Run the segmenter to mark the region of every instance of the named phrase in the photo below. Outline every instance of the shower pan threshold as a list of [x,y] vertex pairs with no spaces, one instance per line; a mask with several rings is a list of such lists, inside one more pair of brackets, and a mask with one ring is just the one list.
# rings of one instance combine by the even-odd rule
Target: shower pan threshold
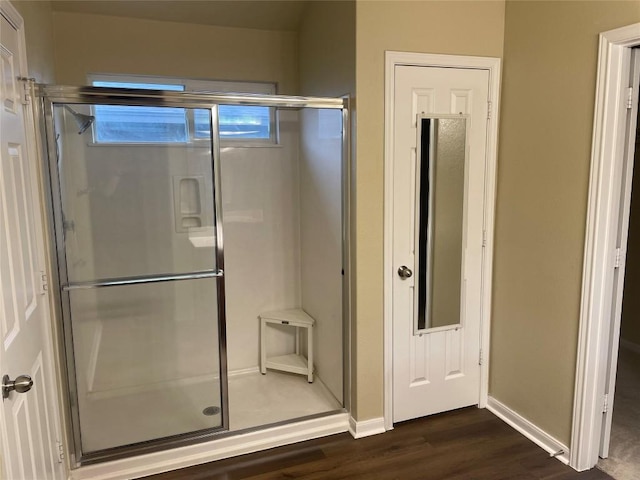
[[130,480],[182,468],[250,453],[326,436],[347,432],[349,428],[349,413],[343,409],[339,411],[319,414],[306,418],[282,422],[264,427],[256,427],[241,431],[221,433],[207,441],[186,446],[84,466],[70,471],[69,480]]
[[[230,408],[230,430],[224,431],[202,432],[202,436],[193,440],[194,445],[185,445],[186,439],[170,450],[158,451],[161,446],[154,448],[154,442],[144,442],[132,445],[133,449],[118,455],[119,448],[102,450],[82,459],[83,466],[72,472],[71,479],[98,478],[111,479],[132,478],[132,472],[126,467],[122,476],[113,472],[119,472],[121,466],[133,464],[145,466],[144,475],[158,472],[145,470],[150,459],[160,456],[170,458],[173,453],[207,444],[209,453],[223,455],[196,462],[210,461],[300,441],[297,436],[303,433],[303,440],[336,433],[335,416],[345,415],[344,410],[319,378],[312,385],[298,375],[269,371],[265,376],[252,369],[239,375],[230,375],[229,382]],[[207,421],[215,424],[220,414],[209,410],[213,415],[203,414],[208,408],[205,400],[193,398],[188,402],[204,421],[201,428],[205,428]],[[105,423],[99,431],[107,437],[114,428],[118,429],[118,408],[110,415],[103,409],[100,414]],[[164,425],[156,425],[154,435],[161,435],[160,430],[172,431],[170,419],[165,419]],[[306,422],[314,422],[313,431],[318,430],[318,434],[311,432],[304,434]],[[233,451],[237,448],[243,448],[242,438],[249,439],[250,450]],[[154,408],[144,399],[149,392],[140,395],[141,407]],[[329,433],[324,433],[324,418],[329,418]],[[280,443],[280,431],[287,428],[284,442]],[[167,467],[160,471],[179,468],[183,464]],[[262,438],[261,432],[272,431],[267,438]],[[340,431],[345,431],[349,422],[345,419],[343,427]],[[291,425],[298,425],[299,429],[287,430]],[[227,453],[229,441],[235,447]],[[106,467],[105,476],[101,476],[102,467]],[[137,395],[129,398],[135,403]],[[184,453],[178,456],[184,459]],[[144,460],[141,465],[138,460]]]
[[[114,396],[96,395],[85,400],[85,419],[93,428],[83,436],[83,444],[89,453],[80,462],[85,465],[124,456],[117,454],[127,445],[132,446],[140,444],[139,454],[148,452],[149,441],[167,439],[186,431],[196,432],[205,431],[210,432],[222,423],[220,406],[215,403],[220,394],[206,375],[203,380],[198,378],[169,385],[161,384],[163,395],[159,395],[158,387],[145,389],[132,390],[123,395]],[[261,375],[258,368],[229,374],[229,432],[236,432],[339,410],[343,407],[319,378],[312,384],[299,375],[270,371],[265,375]],[[222,430],[214,435],[225,435],[227,431]],[[125,417],[121,412],[129,412]],[[164,412],[173,412],[169,416]]]

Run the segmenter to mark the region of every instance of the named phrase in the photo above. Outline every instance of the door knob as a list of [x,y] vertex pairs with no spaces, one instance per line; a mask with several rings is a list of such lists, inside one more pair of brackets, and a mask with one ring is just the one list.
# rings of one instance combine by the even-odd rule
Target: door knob
[[411,277],[413,274],[412,270],[407,267],[403,265],[398,270],[398,274],[402,279],[406,279]]
[[31,389],[33,385],[33,381],[31,377],[27,375],[21,375],[17,377],[13,382],[8,375],[4,375],[2,382],[2,396],[3,400],[9,397],[10,392],[14,390],[19,393],[26,393]]

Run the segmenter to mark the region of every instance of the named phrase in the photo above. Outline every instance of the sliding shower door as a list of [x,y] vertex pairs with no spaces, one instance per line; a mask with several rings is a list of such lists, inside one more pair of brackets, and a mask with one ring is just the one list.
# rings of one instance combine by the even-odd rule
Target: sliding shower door
[[216,208],[216,171],[213,160],[212,123],[216,110],[179,107],[50,103],[49,146],[57,155],[51,162],[52,187],[72,420],[78,461],[88,461],[141,449],[226,429],[226,367],[224,341],[224,291],[222,273],[221,235]]

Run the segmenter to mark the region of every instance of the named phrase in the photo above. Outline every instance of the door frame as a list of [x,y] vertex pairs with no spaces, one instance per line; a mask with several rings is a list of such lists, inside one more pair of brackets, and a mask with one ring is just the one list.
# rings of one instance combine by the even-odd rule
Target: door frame
[[489,114],[486,157],[484,199],[484,228],[485,234],[483,255],[481,326],[481,359],[479,407],[483,408],[487,405],[488,389],[493,255],[498,133],[498,119],[501,77],[501,58],[386,51],[385,56],[385,138],[384,166],[384,307],[384,421],[386,430],[393,430],[393,280],[394,276],[393,259],[393,167],[394,131],[393,122],[395,106],[394,94],[395,86],[395,67],[401,65],[412,66],[487,70],[489,74]]
[[[571,446],[570,466],[579,471],[590,469],[597,464],[602,434],[602,419],[606,384],[610,375],[615,375],[617,363],[613,362],[610,370],[607,366],[609,355],[617,352],[620,325],[619,320],[620,311],[614,312],[617,299],[621,300],[623,282],[614,283],[615,261],[621,268],[620,276],[624,274],[624,247],[616,254],[616,248],[625,246],[629,215],[628,205],[631,193],[631,174],[625,183],[624,167],[627,94],[632,59],[631,49],[640,45],[640,23],[600,33],[589,189],[582,285]],[[616,245],[620,225],[624,226],[620,245]],[[633,163],[633,158],[627,166],[627,173],[632,173]]]

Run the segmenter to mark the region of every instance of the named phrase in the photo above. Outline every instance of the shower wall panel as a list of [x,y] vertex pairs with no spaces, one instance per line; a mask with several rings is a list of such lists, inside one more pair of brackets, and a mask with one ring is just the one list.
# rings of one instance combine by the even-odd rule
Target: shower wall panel
[[342,259],[342,112],[337,110],[305,109],[301,113],[300,203],[301,273],[302,308],[316,319],[314,342],[316,373],[339,401],[343,402],[343,362]]
[[[262,312],[301,306],[300,272],[300,248],[299,231],[300,221],[298,177],[298,164],[299,128],[298,113],[294,111],[279,111],[279,145],[260,147],[221,147],[222,186],[226,291],[228,364],[230,372],[258,367],[259,358],[259,326],[258,315]],[[274,329],[269,330],[268,345],[270,354],[276,355],[290,353],[294,350],[294,339],[289,329]]]

